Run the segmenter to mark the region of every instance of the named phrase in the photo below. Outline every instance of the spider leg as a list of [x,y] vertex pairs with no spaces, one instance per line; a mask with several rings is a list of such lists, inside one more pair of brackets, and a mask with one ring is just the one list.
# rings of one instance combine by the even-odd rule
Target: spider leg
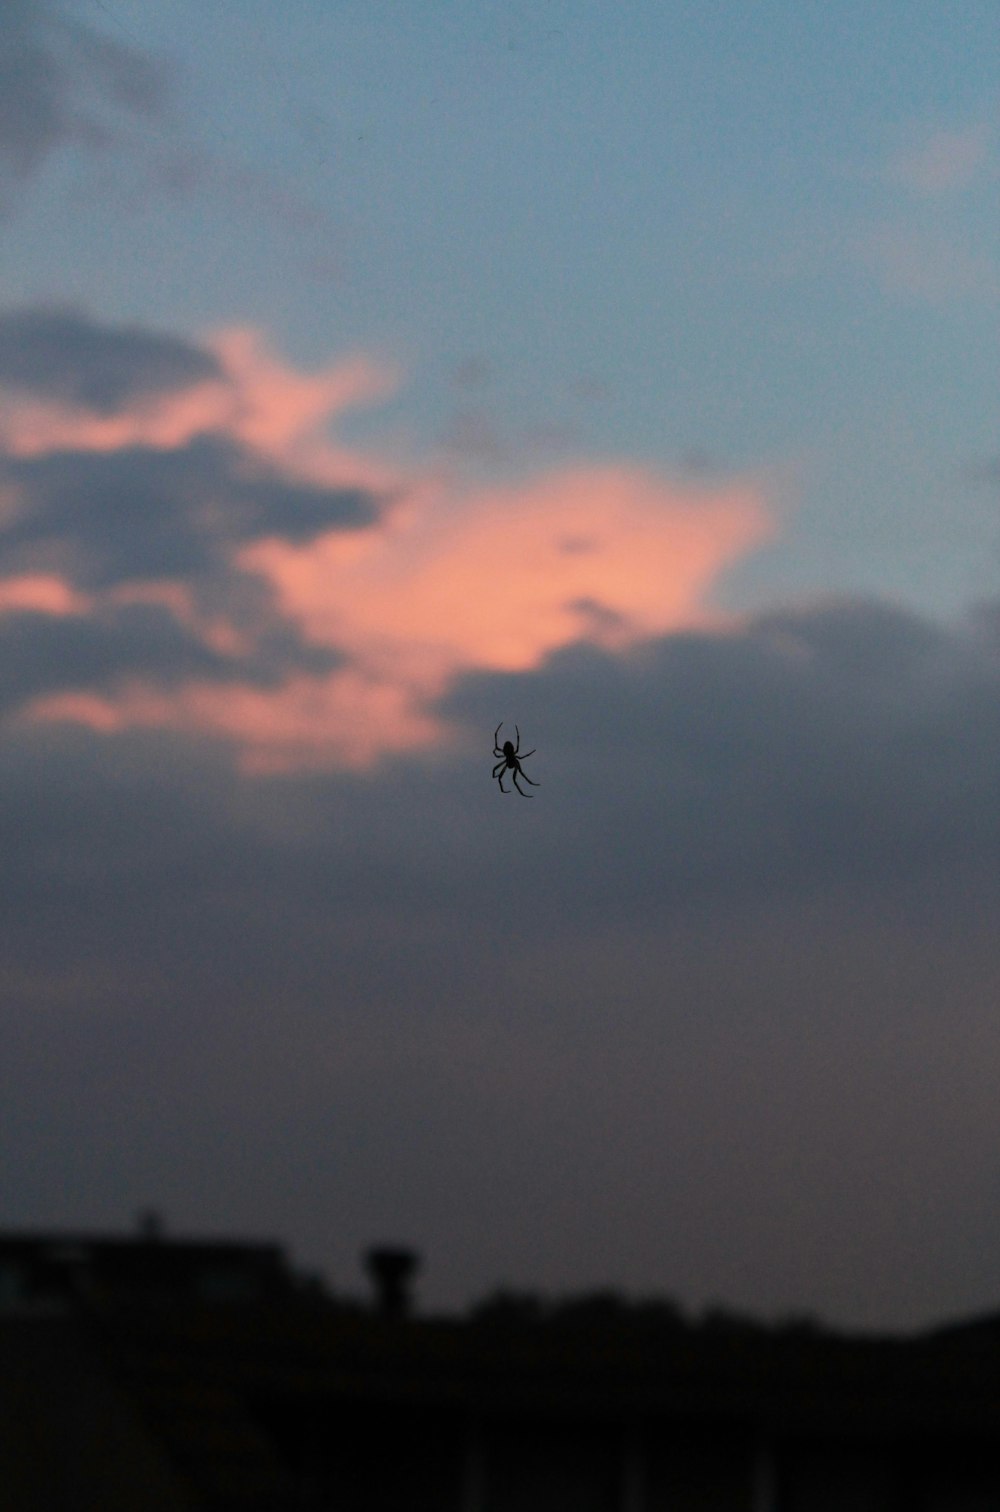
[[526,758],[535,753],[534,749],[520,756],[520,760],[528,759]]
[[494,738],[494,745],[495,751],[497,747],[499,731],[502,726],[502,721],[497,727]]
[[[519,793],[523,796],[532,797],[533,795],[524,794],[517,781],[518,771],[516,768],[513,772],[513,782]],[[540,784],[532,784],[536,786]],[[522,772],[521,775],[525,775]]]
[[519,754],[519,729],[515,723],[516,740],[515,751],[515,755]]
[[[520,761],[517,764],[517,772],[519,772],[522,777],[532,785],[541,785],[540,783],[529,778],[523,771],[520,765]],[[528,797],[532,795],[524,795]]]
[[501,760],[494,768],[492,774],[492,775],[495,780],[504,767],[505,765],[505,760]]
[[497,779],[500,789],[501,793],[507,794],[509,790],[504,789],[502,782],[503,770],[497,775]]

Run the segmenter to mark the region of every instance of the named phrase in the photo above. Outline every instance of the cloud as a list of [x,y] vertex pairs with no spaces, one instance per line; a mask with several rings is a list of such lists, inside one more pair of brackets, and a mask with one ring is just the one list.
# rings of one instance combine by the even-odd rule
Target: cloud
[[370,523],[376,514],[373,500],[363,488],[325,487],[291,477],[238,443],[208,434],[175,448],[128,447],[115,451],[66,451],[10,461],[0,470],[0,481],[17,499],[14,517],[0,536],[0,570],[65,564],[75,582],[94,587],[136,580],[191,578],[213,567],[226,565],[236,544],[277,533],[292,541]]
[[[336,648],[307,644],[258,575],[242,570],[236,558],[241,545],[274,537],[300,544],[331,534],[370,528],[377,518],[389,472],[333,445],[326,428],[338,410],[386,387],[392,376],[363,358],[312,375],[293,374],[244,332],[220,332],[208,347],[131,327],[113,328],[61,308],[0,317],[0,389],[5,390],[0,457],[0,633],[8,660],[2,696],[9,720],[56,717],[112,731],[128,723],[118,706],[141,711],[142,723],[163,726],[191,721],[230,739],[236,708],[250,727],[265,724],[268,694],[284,709],[294,705],[296,688],[319,688],[305,699],[322,705],[326,681],[343,660]],[[225,713],[218,702],[224,687],[231,701]]]
[[[620,649],[665,629],[714,621],[709,595],[721,571],[774,532],[762,494],[749,482],[702,488],[610,462],[555,468],[500,488],[471,485],[419,465],[404,469],[337,445],[330,425],[346,407],[380,397],[397,381],[394,371],[361,355],[306,375],[271,355],[253,331],[230,329],[193,343],[130,327],[109,328],[74,311],[35,309],[0,320],[0,383],[9,393],[0,422],[0,606],[26,614],[115,616],[140,603],[170,615],[211,653],[212,676],[201,677],[187,656],[185,681],[125,656],[120,678],[41,687],[20,712],[21,720],[72,721],[110,732],[145,725],[224,740],[256,770],[360,763],[453,738],[430,707],[448,685],[469,669],[535,667],[559,648],[588,638]],[[251,671],[252,656],[268,657],[266,678]],[[217,657],[230,657],[231,682],[219,678]],[[281,645],[287,654],[284,680],[274,678]]]
[[[251,331],[170,345],[152,333],[108,328],[74,315],[67,345],[35,340],[42,316],[0,328],[26,331],[32,387],[28,409],[5,409],[7,454],[0,456],[0,633],[6,661],[2,692],[6,738],[93,732],[114,745],[150,733],[234,760],[244,773],[316,781],[351,768],[394,771],[400,759],[455,764],[502,718],[517,718],[561,776],[548,803],[556,815],[569,795],[591,808],[590,781],[616,781],[618,734],[628,732],[624,798],[609,797],[607,846],[553,830],[563,855],[578,851],[580,888],[604,900],[608,876],[620,876],[620,906],[640,910],[662,846],[686,858],[667,892],[765,886],[768,880],[849,871],[859,855],[872,877],[956,850],[972,856],[994,841],[987,813],[997,768],[997,619],[986,610],[951,630],[885,605],[851,600],[739,619],[713,607],[713,590],[727,567],[774,536],[765,496],[751,482],[690,483],[616,463],[576,463],[489,488],[348,451],[330,432],[338,413],[387,391],[397,375],[359,356],[304,375],[270,354]],[[96,403],[76,369],[111,353]]]
[[6,608],[0,620],[0,712],[15,709],[29,699],[40,699],[65,689],[102,688],[133,677],[166,686],[195,677],[206,680],[247,674],[246,663],[213,650],[204,640],[184,627],[168,609],[158,605],[124,604],[102,614]]
[[538,666],[559,647],[594,638],[620,649],[666,628],[708,623],[721,618],[707,605],[708,592],[723,569],[769,536],[773,528],[762,499],[748,484],[698,491],[642,470],[610,464],[558,469],[507,487],[464,490],[458,497],[430,488],[387,513],[377,530],[350,540],[327,537],[307,546],[268,540],[241,550],[239,562],[271,583],[284,613],[316,644],[337,644],[374,683],[392,682],[418,702],[440,693],[454,677],[471,668],[527,669]]
[[[1000,735],[1000,603],[950,625],[871,600],[831,601],[726,625],[668,632],[622,650],[578,643],[520,670],[469,671],[451,687],[438,713],[476,738],[371,767],[234,778],[224,749],[175,728],[8,727],[0,747],[0,881],[7,904],[0,985],[11,1027],[2,1088],[16,1156],[9,1172],[9,1206],[32,1221],[116,1225],[152,1189],[176,1225],[277,1231],[350,1284],[358,1246],[385,1226],[411,1235],[428,1256],[429,1295],[452,1307],[505,1278],[555,1288],[605,1282],[765,1308],[807,1306],[827,1316],[906,1324],[988,1301],[992,1284],[995,1091]],[[500,715],[518,719],[542,787],[532,802],[500,797],[490,778],[489,738]]]
[[[853,892],[899,886],[942,869],[991,875],[1000,846],[1000,619],[987,604],[950,628],[875,600],[845,599],[758,615],[739,626],[676,633],[652,639],[622,656],[596,646],[567,647],[534,672],[470,674],[444,699],[444,713],[482,730],[518,710],[520,727],[539,748],[547,791],[556,773],[559,795],[545,795],[558,814],[532,842],[540,875],[557,855],[574,876],[574,905],[578,912],[587,896],[595,917],[649,918],[710,899],[759,898],[845,885]],[[582,830],[575,816],[590,815]]]
[[[392,393],[399,378],[391,365],[358,353],[316,372],[302,373],[271,354],[256,331],[235,326],[210,333],[197,344],[147,332],[147,349],[140,350],[138,328],[101,326],[81,316],[89,356],[99,353],[105,368],[116,368],[117,390],[125,407],[109,414],[95,410],[88,379],[80,372],[71,379],[67,354],[50,346],[44,357],[36,348],[32,360],[34,394],[10,385],[0,415],[0,449],[15,458],[43,456],[61,451],[110,452],[130,447],[178,448],[206,435],[218,434],[324,483],[342,482],[379,490],[393,485],[395,471],[363,454],[334,445],[329,433],[333,421],[346,410]],[[48,311],[35,309],[13,317],[36,327],[50,319]],[[162,365],[159,383],[141,373],[158,360]],[[162,366],[174,366],[174,380],[166,382]],[[78,369],[84,354],[78,345],[74,359]],[[12,365],[27,359],[11,357]]]
[[[1000,601],[947,625],[875,600],[844,599],[757,615],[743,623],[667,632],[622,649],[575,643],[526,668],[467,671],[450,686],[430,711],[472,738],[440,745],[417,763],[403,750],[362,774],[337,766],[284,768],[279,780],[252,773],[233,783],[224,753],[199,737],[211,717],[221,733],[235,708],[241,738],[250,719],[301,718],[310,739],[307,679],[287,678],[244,706],[197,690],[168,640],[177,629],[163,616],[122,609],[137,645],[132,665],[158,657],[193,706],[187,726],[162,716],[178,707],[145,680],[149,728],[120,719],[107,740],[82,723],[55,729],[9,724],[2,747],[11,795],[43,767],[77,763],[88,785],[115,787],[119,770],[152,804],[164,769],[152,756],[161,740],[172,753],[169,784],[178,802],[201,805],[206,774],[222,792],[216,826],[279,864],[293,914],[296,893],[317,891],[343,921],[390,915],[404,934],[422,920],[486,906],[499,939],[514,922],[525,940],[610,927],[654,928],[701,912],[839,895],[861,902],[924,893],[976,911],[976,883],[994,891],[1000,834]],[[500,717],[514,722],[537,751],[531,770],[543,783],[535,803],[506,804],[490,781],[492,731]],[[52,685],[76,679],[60,662],[97,658],[100,678],[108,655],[97,627],[71,614],[47,620],[62,636],[49,642]],[[531,907],[526,915],[517,885],[527,846],[531,859]],[[29,615],[20,615],[13,648],[28,646]],[[135,852],[134,865],[155,874],[158,859]],[[23,661],[20,653],[7,660],[13,678]],[[7,869],[30,863],[7,852]]]
[[[558,648],[589,639],[620,650],[666,627],[722,622],[704,600],[719,571],[772,529],[762,503],[751,489],[683,490],[651,475],[624,468],[598,467],[553,473],[510,488],[453,495],[429,483],[387,508],[368,529],[298,531],[295,511],[279,490],[269,529],[258,519],[246,543],[239,542],[239,518],[229,518],[221,553],[235,574],[264,586],[267,601],[301,644],[342,662],[326,675],[307,675],[291,664],[286,685],[268,690],[192,686],[155,696],[137,686],[84,700],[35,701],[33,718],[77,718],[105,729],[151,724],[231,738],[249,766],[258,770],[373,762],[386,753],[448,742],[455,735],[433,717],[432,703],[455,678],[474,668],[526,669],[539,666]],[[194,574],[205,566],[202,535],[178,528],[192,509],[153,503],[147,511],[153,525],[130,535],[116,515],[99,543],[107,554],[121,542],[115,581],[133,580],[142,568],[152,575]],[[71,527],[61,518],[63,548]],[[93,527],[80,550],[95,545]],[[176,483],[162,497],[177,500]]]
[[[735,834],[739,806],[756,816],[761,840],[747,867],[779,870],[783,847],[811,851],[790,829],[800,766],[827,767],[845,738],[847,711],[829,726],[808,681],[857,659],[868,671],[850,709],[869,709],[873,689],[892,711],[913,658],[920,667],[946,644],[921,625],[850,608],[812,620],[760,620],[751,632],[713,607],[713,590],[727,568],[774,536],[765,495],[751,481],[685,482],[614,462],[576,463],[491,487],[348,450],[331,431],[339,414],[388,392],[398,375],[360,354],[306,374],[272,355],[251,330],[176,341],[142,329],[106,327],[78,312],[36,310],[0,320],[0,362],[7,384],[0,463],[0,634],[8,651],[3,701],[7,729],[81,727],[114,741],[144,730],[218,745],[246,772],[317,773],[469,748],[481,719],[491,729],[513,709],[551,713],[583,664],[597,680],[587,698],[613,705],[635,667],[653,659],[671,692],[659,716],[649,798],[675,767],[667,792],[689,794],[729,749],[742,752],[728,800]],[[676,731],[673,710],[685,707],[691,678],[725,714],[731,736],[716,728],[690,770],[683,752],[707,714]],[[771,736],[767,770],[748,769],[759,714],[777,699],[803,740]],[[936,810],[928,787],[903,825],[912,855],[935,842],[920,829]],[[888,814],[897,808],[898,783],[846,751]],[[828,833],[811,832],[832,859],[857,818],[840,810],[831,804]],[[692,877],[700,876],[715,843],[692,837]],[[477,717],[460,699],[478,680],[489,692]],[[672,813],[670,800],[659,805],[684,832],[698,806]],[[892,760],[913,761],[897,731]],[[630,753],[633,783],[643,763],[641,745]],[[727,669],[745,663],[747,694]],[[975,716],[982,733],[992,728],[985,709]],[[672,729],[681,746],[659,747]]]
[[147,331],[135,325],[110,327],[95,321],[71,307],[36,307],[0,314],[0,385],[46,399],[56,399],[102,415],[114,414],[142,399],[224,377],[218,359],[204,348],[165,333]]
[[159,117],[167,100],[168,76],[163,66],[142,52],[106,37],[41,0],[7,0],[0,38],[0,207],[10,191],[32,177],[56,148],[71,143],[102,151],[118,139],[124,120]]

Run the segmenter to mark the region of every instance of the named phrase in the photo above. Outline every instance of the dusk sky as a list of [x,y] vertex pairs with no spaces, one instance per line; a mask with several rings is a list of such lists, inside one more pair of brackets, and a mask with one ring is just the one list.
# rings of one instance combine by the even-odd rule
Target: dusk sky
[[[361,1292],[360,1250],[385,1239],[421,1250],[420,1306],[454,1311],[502,1286],[559,1295],[599,1289],[852,1326],[906,1329],[1000,1308],[1000,22],[996,0],[684,0],[0,0],[0,1227],[125,1231],[150,1207],[178,1234],[277,1239],[339,1292]],[[492,781],[494,728],[529,747],[530,802]]]

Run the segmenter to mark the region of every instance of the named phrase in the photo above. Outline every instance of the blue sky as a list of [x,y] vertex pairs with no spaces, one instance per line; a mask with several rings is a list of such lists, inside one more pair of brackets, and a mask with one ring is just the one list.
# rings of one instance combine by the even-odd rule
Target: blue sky
[[[427,1304],[454,1307],[500,1283],[566,1290],[599,1284],[891,1327],[996,1305],[996,1149],[1000,526],[997,493],[1000,99],[993,4],[484,3],[8,0],[0,57],[0,602],[0,746],[9,948],[0,984],[12,1051],[5,1089],[17,1152],[4,1222],[117,1226],[154,1204],[179,1228],[274,1232],[345,1287],[366,1242],[399,1236],[427,1252]],[[538,747],[531,809],[490,784],[491,736],[500,716]]]
[[[948,611],[996,585],[1000,554],[992,505],[967,474],[992,454],[997,333],[995,17],[988,5],[802,7],[775,4],[743,17],[733,6],[434,6],[296,5],[292,22],[271,7],[120,4],[72,11],[111,39],[164,60],[171,89],[159,116],[124,123],[121,152],[56,154],[7,229],[4,274],[13,298],[75,297],[105,315],[196,330],[207,322],[254,321],[297,363],[316,363],[343,349],[372,348],[403,364],[405,378],[391,407],[357,422],[425,457],[446,437],[456,408],[473,408],[499,437],[514,431],[509,468],[525,466],[523,433],[547,432],[549,449],[640,458],[673,470],[695,457],[727,472],[766,468],[780,475],[792,518],[773,562],[756,562],[745,591],[861,586]],[[478,393],[463,395],[460,374],[473,362],[489,377]],[[168,194],[149,180],[187,170],[186,188]]]

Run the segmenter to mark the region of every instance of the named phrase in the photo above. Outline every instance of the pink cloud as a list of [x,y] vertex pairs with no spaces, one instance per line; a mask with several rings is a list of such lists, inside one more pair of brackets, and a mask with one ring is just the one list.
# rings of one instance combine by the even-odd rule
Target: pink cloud
[[432,689],[467,667],[525,670],[581,634],[580,601],[598,604],[618,621],[611,638],[619,645],[685,625],[719,623],[721,617],[706,606],[707,592],[721,571],[771,533],[771,524],[760,497],[747,485],[714,490],[683,487],[639,469],[608,465],[559,470],[514,486],[476,491],[460,497],[428,492],[391,516],[379,530],[349,537],[331,534],[305,547],[273,540],[244,548],[240,563],[273,583],[283,608],[316,643],[342,646],[362,663]]
[[104,592],[83,593],[55,573],[19,574],[0,581],[0,615],[30,612],[55,617],[82,616],[133,605],[149,605],[167,609],[182,626],[209,648],[223,655],[246,654],[252,650],[252,642],[245,633],[241,634],[223,615],[204,611],[196,606],[193,595],[183,582],[147,582],[120,584]]
[[14,613],[33,612],[59,617],[89,612],[93,607],[93,596],[78,592],[60,578],[52,574],[26,574],[0,581],[0,615]]
[[172,392],[144,397],[116,415],[98,416],[84,406],[9,393],[0,411],[0,448],[17,457],[33,457],[58,449],[113,451],[129,446],[176,448],[205,433],[223,433],[320,482],[376,488],[392,486],[397,474],[371,456],[336,445],[329,431],[333,423],[345,410],[386,397],[399,383],[395,367],[359,353],[312,373],[302,373],[270,353],[257,332],[236,326],[212,333],[202,342],[218,359],[225,376]]
[[[619,462],[562,467],[500,487],[467,486],[418,468],[407,475],[374,456],[356,456],[337,445],[330,424],[349,405],[377,400],[396,382],[391,369],[362,356],[304,375],[269,354],[255,333],[239,329],[211,339],[227,379],[135,404],[127,413],[103,420],[53,403],[7,418],[9,445],[21,455],[72,445],[108,450],[137,443],[175,446],[209,428],[233,437],[296,475],[328,484],[391,489],[396,503],[367,530],[334,530],[302,544],[275,535],[234,550],[231,568],[265,581],[282,612],[307,640],[344,658],[328,673],[290,669],[280,685],[197,679],[160,688],[135,677],[109,690],[78,689],[40,697],[19,709],[22,721],[73,721],[110,734],[130,726],[170,728],[229,742],[247,771],[369,765],[385,754],[441,743],[452,736],[430,713],[430,702],[465,672],[530,670],[560,648],[584,637],[621,651],[643,638],[690,626],[724,627],[726,620],[710,601],[720,573],[775,534],[761,489],[749,483],[699,487]],[[185,582],[119,584],[85,600],[57,577],[12,580],[0,587],[0,607],[33,604],[51,613],[86,612],[128,602],[159,602],[191,632],[218,651],[253,655],[252,634],[195,602]]]
[[277,688],[192,682],[167,692],[130,679],[110,693],[67,692],[37,697],[20,710],[16,721],[24,724],[77,723],[108,735],[134,727],[171,729],[230,742],[242,771],[255,774],[340,767],[367,768],[381,756],[425,746],[440,738],[440,730],[404,687],[366,677],[348,669],[323,677],[294,674]]

